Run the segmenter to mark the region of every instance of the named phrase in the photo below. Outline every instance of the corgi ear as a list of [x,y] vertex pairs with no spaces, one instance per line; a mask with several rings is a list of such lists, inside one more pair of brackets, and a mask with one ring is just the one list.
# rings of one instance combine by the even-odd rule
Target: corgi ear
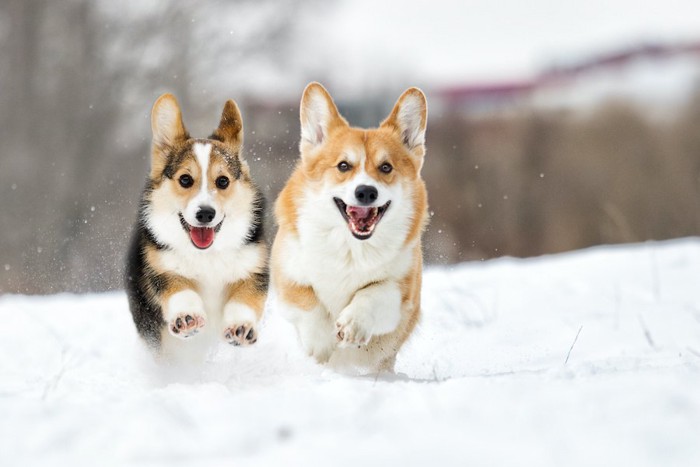
[[218,127],[210,137],[210,139],[214,139],[222,142],[237,149],[243,142],[243,127],[241,114],[239,109],[234,100],[228,100],[225,104]]
[[398,100],[389,116],[380,126],[390,128],[398,133],[403,144],[412,152],[417,152],[424,153],[425,135],[427,120],[427,102],[424,93],[419,89],[414,87],[405,91]]
[[301,136],[300,149],[302,154],[307,150],[313,149],[319,146],[325,142],[331,130],[338,125],[342,125],[347,126],[347,123],[340,114],[330,95],[322,85],[316,82],[311,82],[304,90],[300,106]]
[[179,105],[176,99],[172,94],[166,93],[158,98],[153,107],[151,114],[151,121],[153,136],[153,144],[159,146],[172,146],[189,138],[189,136],[184,126]]
[[153,136],[152,140],[151,159],[151,176],[154,180],[161,176],[167,163],[168,152],[167,149],[187,140],[189,136],[183,124],[180,108],[176,99],[172,94],[167,93],[160,96],[156,101],[152,109],[151,116],[151,123]]

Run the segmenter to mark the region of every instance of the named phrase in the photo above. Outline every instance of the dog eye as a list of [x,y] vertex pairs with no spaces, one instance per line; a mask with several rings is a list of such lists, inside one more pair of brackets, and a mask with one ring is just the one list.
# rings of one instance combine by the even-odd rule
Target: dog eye
[[393,169],[392,165],[388,163],[383,163],[379,168],[380,171],[386,174],[390,173]]
[[216,180],[215,185],[216,183],[217,188],[222,189],[226,189],[229,185],[229,178],[225,176],[219,176]]
[[350,164],[345,161],[341,161],[337,166],[338,170],[341,172],[346,172],[350,170],[351,168]]
[[189,175],[188,174],[184,174],[179,177],[179,181],[180,185],[184,188],[188,188],[192,186],[194,182],[193,178]]

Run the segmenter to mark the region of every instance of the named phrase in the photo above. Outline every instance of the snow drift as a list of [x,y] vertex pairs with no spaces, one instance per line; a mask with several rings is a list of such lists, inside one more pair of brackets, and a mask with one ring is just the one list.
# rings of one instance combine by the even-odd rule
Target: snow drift
[[272,303],[257,345],[247,349],[222,347],[198,368],[162,368],[155,365],[138,340],[123,293],[34,297],[0,296],[0,415],[0,465],[17,465],[381,465],[696,465],[700,456],[700,346],[700,238],[596,249],[528,260],[502,259],[425,270],[422,323],[397,358],[397,373],[356,378],[339,375],[318,366],[299,352],[292,328],[277,316]]

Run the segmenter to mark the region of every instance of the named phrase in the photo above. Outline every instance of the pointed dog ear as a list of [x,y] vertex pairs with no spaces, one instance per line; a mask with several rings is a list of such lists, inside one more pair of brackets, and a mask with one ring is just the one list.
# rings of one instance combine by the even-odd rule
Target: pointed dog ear
[[417,152],[424,153],[425,135],[427,120],[427,102],[424,93],[419,89],[414,87],[407,90],[400,96],[388,118],[380,126],[390,128],[397,132],[403,144],[412,152]]
[[240,111],[234,100],[228,100],[225,104],[218,127],[209,138],[218,140],[230,146],[235,146],[237,149],[243,142],[243,125]]
[[153,179],[161,174],[164,169],[167,162],[168,149],[176,145],[189,139],[189,135],[183,123],[180,107],[176,99],[172,94],[167,93],[160,96],[156,101],[152,109],[151,115],[152,137],[151,164],[151,175]]
[[311,82],[304,90],[300,106],[301,136],[300,148],[302,156],[306,150],[311,150],[316,148],[325,142],[331,130],[337,126],[348,126],[347,121],[340,115],[336,106],[327,90],[320,84],[316,82]]
[[153,107],[151,114],[151,121],[153,137],[153,143],[162,146],[172,146],[189,138],[183,123],[180,107],[175,97],[171,94],[167,93],[158,98]]

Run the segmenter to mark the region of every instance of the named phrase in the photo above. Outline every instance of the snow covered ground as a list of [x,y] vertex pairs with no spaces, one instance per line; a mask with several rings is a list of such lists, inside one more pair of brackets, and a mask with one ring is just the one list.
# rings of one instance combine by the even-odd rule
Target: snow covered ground
[[526,260],[503,259],[428,269],[425,273],[423,323],[399,356],[396,375],[353,377],[337,375],[314,364],[299,353],[291,328],[270,310],[259,343],[248,349],[224,347],[198,370],[157,368],[138,342],[123,293],[37,297],[0,296],[0,466],[39,465],[378,465],[697,466],[700,460],[700,239],[610,247]]

